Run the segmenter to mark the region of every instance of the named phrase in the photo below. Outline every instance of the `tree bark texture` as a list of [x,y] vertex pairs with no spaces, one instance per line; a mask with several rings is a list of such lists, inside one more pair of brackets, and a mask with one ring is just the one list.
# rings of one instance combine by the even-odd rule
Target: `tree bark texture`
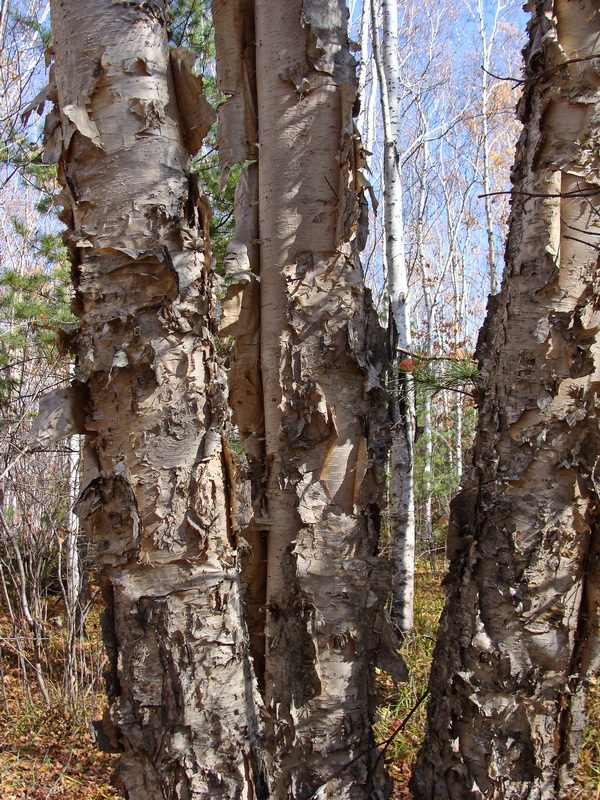
[[230,463],[223,444],[227,388],[213,347],[213,315],[207,209],[195,175],[189,172],[189,155],[195,153],[215,116],[201,94],[201,81],[192,74],[193,57],[180,49],[168,53],[168,4],[162,0],[52,0],[56,90],[49,91],[58,104],[46,121],[46,159],[58,157],[66,240],[71,252],[79,325],[61,334],[77,358],[73,395],[84,412],[78,431],[87,433],[85,473],[77,510],[92,544],[107,603],[103,625],[111,665],[107,677],[110,700],[102,734],[105,745],[122,752],[118,772],[130,800],[260,797],[263,782],[257,748],[256,694],[249,663],[236,559]]
[[578,754],[584,726],[584,692],[587,680],[599,667],[598,626],[599,574],[598,504],[600,359],[598,295],[600,275],[598,264],[600,176],[598,170],[600,103],[597,44],[600,27],[598,1],[536,0],[528,5],[532,13],[523,96],[519,109],[524,128],[517,153],[505,276],[500,294],[491,299],[478,347],[480,371],[478,427],[468,480],[452,506],[448,546],[452,566],[446,582],[447,597],[434,658],[428,732],[411,784],[417,800],[492,800],[547,800],[564,798]]
[[[280,800],[307,800],[312,797],[365,798],[386,785],[382,774],[372,774],[376,753],[371,748],[372,680],[375,660],[399,677],[406,673],[394,650],[383,606],[390,574],[376,554],[389,427],[381,378],[387,362],[387,346],[366,290],[357,251],[360,236],[361,151],[351,118],[356,96],[355,64],[347,40],[345,3],[340,0],[258,0],[214,0],[219,85],[230,97],[221,110],[229,120],[232,106],[238,107],[237,128],[231,123],[221,151],[225,171],[232,165],[230,153],[258,161],[246,173],[246,184],[239,188],[236,231],[227,259],[241,282],[230,286],[224,302],[225,332],[237,334],[230,386],[234,418],[245,440],[254,476],[254,518],[251,524],[249,571],[241,577],[253,597],[265,599],[246,608],[255,643],[253,655],[264,691],[266,721],[264,734],[271,796]],[[255,201],[256,219],[247,209]]]

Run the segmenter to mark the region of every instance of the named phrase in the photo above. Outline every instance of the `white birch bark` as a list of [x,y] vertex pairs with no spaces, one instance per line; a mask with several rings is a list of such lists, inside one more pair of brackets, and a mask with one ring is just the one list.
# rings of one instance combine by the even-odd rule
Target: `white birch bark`
[[[466,327],[466,300],[467,294],[465,265],[463,259],[459,261],[452,256],[450,267],[451,279],[453,290],[454,315],[461,339]],[[463,472],[463,420],[464,416],[463,395],[456,393],[454,398],[455,406],[454,433],[454,467],[457,479],[457,485],[459,485]]]
[[[439,176],[443,194],[445,211],[447,219],[448,239],[447,255],[444,270],[444,275],[449,271],[453,294],[454,316],[454,321],[460,341],[466,334],[466,311],[467,293],[465,263],[467,257],[466,252],[462,252],[458,244],[459,231],[466,215],[471,187],[469,184],[462,186],[462,194],[456,203],[456,196],[450,190],[450,183],[446,176],[444,168],[440,164],[441,168]],[[453,392],[452,403],[455,407],[453,467],[455,471],[458,487],[463,471],[463,448],[462,444],[463,430],[463,395],[459,392]],[[466,242],[461,247],[466,251]]]
[[[68,503],[66,518],[65,546],[66,570],[66,596],[67,614],[69,621],[69,628],[74,632],[80,616],[79,612],[80,608],[82,585],[82,575],[78,545],[79,537],[79,521],[75,511],[75,506],[79,495],[80,485],[80,436],[73,436],[68,439],[67,471]],[[70,374],[74,373],[73,365],[70,370]]]
[[596,65],[600,27],[600,7],[597,1],[533,0],[523,94],[519,109],[524,128],[517,154],[505,274],[500,294],[491,299],[477,350],[480,364],[479,419],[469,479],[452,505],[448,547],[452,560],[431,677],[428,732],[411,785],[417,800],[556,800],[567,795],[584,730],[584,687],[599,667],[598,600],[600,591],[598,509],[600,357],[598,297],[598,243],[600,232],[600,178],[598,171],[600,96]]
[[496,3],[493,23],[490,33],[486,33],[484,0],[476,0],[474,14],[476,20],[481,46],[482,63],[480,73],[480,94],[482,165],[482,180],[487,248],[490,288],[490,293],[495,295],[498,290],[498,279],[496,265],[496,256],[494,240],[494,219],[492,203],[490,178],[492,173],[491,160],[491,140],[489,128],[489,74],[491,59],[491,53],[495,38],[500,7],[500,2]]
[[[78,645],[80,636],[84,629],[85,619],[83,615],[82,592],[86,567],[82,570],[80,554],[80,532],[79,520],[74,510],[79,495],[80,451],[80,436],[73,436],[68,439],[68,452],[66,460],[67,478],[67,497],[68,507],[66,517],[66,528],[64,536],[65,554],[65,583],[63,592],[67,620],[66,631],[66,656],[63,683],[66,697],[75,709],[78,698],[79,687],[78,674]],[[63,551],[61,545],[59,552]]]
[[[432,401],[431,392],[426,391],[423,400],[423,422],[422,426],[423,448],[423,512],[425,527],[425,538],[428,550],[433,547],[433,525],[432,512],[433,490],[433,439],[432,416]],[[429,318],[428,323],[428,340],[434,337],[429,333],[433,331],[433,319]]]
[[[357,251],[361,159],[351,116],[356,96],[355,66],[347,41],[345,3],[340,0],[259,0],[252,19],[243,20],[249,8],[238,0],[218,0],[213,9],[221,74],[249,76],[253,70],[234,66],[225,53],[244,38],[226,25],[226,19],[238,19],[243,27],[255,25],[256,59],[256,114],[258,121],[258,228],[260,281],[246,280],[237,302],[240,311],[251,306],[253,286],[260,289],[260,362],[263,395],[236,377],[232,386],[234,408],[262,403],[265,420],[249,420],[246,434],[264,429],[264,500],[257,524],[266,533],[264,691],[267,720],[265,743],[269,768],[269,789],[273,798],[291,800],[311,797],[364,798],[388,789],[384,776],[373,768],[370,699],[371,673],[377,649],[379,665],[399,677],[406,672],[396,655],[382,605],[389,577],[376,553],[388,426],[381,378],[388,351],[365,289]],[[224,144],[226,170],[229,152],[244,151],[245,128],[241,123]],[[239,119],[252,119],[243,108],[239,82],[230,81],[228,106],[241,105]],[[232,330],[235,289],[230,290],[225,311]]]
[[8,0],[2,0],[0,7],[0,49],[4,43],[4,38],[6,27],[8,15]]
[[357,118],[357,127],[360,132],[367,151],[372,152],[369,147],[370,141],[369,135],[370,119],[372,106],[376,88],[374,84],[374,77],[372,73],[371,64],[372,59],[370,49],[372,37],[371,32],[371,15],[370,0],[363,0],[361,7],[360,28],[360,61],[358,73],[358,87],[360,107],[360,112]]
[[[383,18],[381,47],[378,41],[376,13],[377,0],[371,0],[374,55],[378,70],[384,134],[384,185],[383,194],[385,250],[390,319],[391,338],[403,359],[411,352],[410,302],[404,240],[402,184],[399,145],[401,138],[400,87],[399,83],[397,6],[395,0],[381,0]],[[399,372],[392,377],[398,387],[392,400],[393,412],[392,444],[390,452],[390,489],[389,512],[394,568],[392,595],[393,619],[401,631],[410,631],[413,626],[415,528],[414,509],[414,466],[413,462],[415,419],[414,385],[409,372]]]
[[[418,167],[418,210],[416,222],[415,248],[418,271],[421,275],[425,315],[425,355],[429,357],[433,355],[435,333],[434,329],[437,303],[444,275],[439,276],[437,286],[432,285],[429,265],[426,265],[424,228],[426,211],[427,183],[429,172],[429,145],[425,139],[422,148],[422,152]],[[423,511],[427,549],[431,549],[433,544],[432,498],[433,494],[433,449],[432,404],[431,392],[426,390],[423,399],[422,437],[423,443],[423,473],[422,477]],[[421,97],[417,97],[416,102],[423,135],[428,127]]]
[[80,600],[81,586],[81,573],[78,550],[79,521],[73,510],[79,491],[79,437],[72,437],[69,441],[69,451],[67,459],[68,481],[68,500],[69,506],[67,514],[67,528],[65,538],[66,565],[67,599],[69,612],[74,618]]
[[[259,202],[261,253],[261,355],[265,409],[266,452],[268,468],[267,499],[272,524],[269,537],[267,588],[266,703],[272,714],[272,791],[276,797],[301,798],[322,786],[321,795],[334,798],[366,797],[382,781],[379,775],[368,776],[372,754],[353,763],[332,780],[327,779],[369,746],[371,740],[368,691],[369,661],[373,658],[372,621],[379,605],[377,585],[369,578],[377,533],[373,512],[383,486],[373,447],[385,424],[374,403],[381,399],[381,360],[370,365],[362,360],[367,337],[378,333],[361,289],[362,278],[354,244],[357,223],[356,178],[351,109],[355,98],[354,73],[346,37],[343,1],[281,3],[276,0],[264,0],[257,5],[257,78],[259,113]],[[382,359],[381,341],[371,340],[372,359]],[[365,607],[365,590],[374,590],[372,608]]]
[[77,356],[75,382],[87,437],[85,470],[78,512],[101,574],[106,602],[104,633],[111,665],[107,679],[110,707],[104,718],[103,744],[122,752],[118,773],[130,800],[261,797],[261,765],[257,755],[254,686],[250,678],[233,539],[231,482],[223,446],[225,388],[214,350],[208,215],[195,175],[189,173],[189,155],[196,152],[213,117],[184,50],[167,50],[168,4],[162,1],[52,0],[52,22],[58,108],[46,120],[46,157],[58,156],[67,245],[71,251],[79,325],[62,336]]

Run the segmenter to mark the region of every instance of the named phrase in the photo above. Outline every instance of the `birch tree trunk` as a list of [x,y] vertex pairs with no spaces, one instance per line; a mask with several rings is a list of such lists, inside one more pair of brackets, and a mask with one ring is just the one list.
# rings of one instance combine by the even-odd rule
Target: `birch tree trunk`
[[[402,184],[399,145],[401,138],[401,121],[399,95],[399,86],[397,5],[395,0],[381,0],[383,23],[383,40],[380,50],[376,17],[377,0],[371,0],[373,12],[372,22],[374,53],[378,71],[382,109],[384,140],[384,188],[383,192],[385,247],[390,318],[389,323],[393,344],[405,358],[411,350],[410,303],[404,240]],[[395,386],[392,402],[393,418],[391,456],[389,513],[394,565],[392,608],[392,618],[402,632],[413,628],[415,528],[414,507],[414,469],[415,403],[413,382],[409,372],[397,372],[391,377]]]
[[490,98],[489,81],[490,57],[496,34],[500,4],[496,3],[492,28],[489,35],[486,33],[484,0],[476,0],[473,12],[477,24],[481,46],[481,55],[482,59],[480,79],[480,92],[479,101],[481,117],[482,177],[483,196],[485,213],[490,289],[490,294],[496,294],[498,287],[498,281],[494,240],[494,224],[492,204],[492,199],[490,195],[491,157],[491,140],[489,128],[489,102]]
[[46,119],[46,158],[58,157],[66,241],[71,251],[79,325],[62,336],[77,356],[75,381],[67,403],[84,419],[70,425],[87,434],[85,470],[78,510],[105,588],[104,634],[111,665],[107,680],[110,703],[101,736],[105,746],[122,751],[118,770],[129,800],[263,797],[260,759],[256,753],[255,691],[249,668],[234,550],[231,487],[223,445],[225,388],[212,341],[213,316],[207,210],[195,175],[189,172],[189,155],[196,152],[214,116],[201,95],[201,81],[191,73],[192,57],[182,50],[167,50],[168,5],[165,1],[85,0],[76,3],[52,0],[56,88],[59,108]]
[[[453,257],[451,261],[451,278],[453,293],[454,316],[459,333],[459,340],[463,337],[466,327],[466,275],[463,259],[459,261]],[[454,466],[457,482],[459,486],[463,472],[463,420],[464,416],[463,395],[455,392],[454,403],[455,409],[454,426]]]
[[430,685],[429,729],[411,785],[416,799],[557,800],[564,797],[578,756],[584,725],[584,692],[587,681],[599,666],[598,616],[600,545],[598,538],[598,501],[600,355],[598,297],[599,186],[598,163],[600,96],[596,62],[600,20],[598,1],[533,0],[520,114],[525,126],[518,149],[505,276],[500,294],[491,300],[477,350],[482,372],[479,390],[480,415],[469,480],[452,505],[448,547],[452,561]]
[[0,7],[0,47],[4,46],[4,38],[6,26],[8,15],[8,0],[2,0]]
[[[359,237],[360,147],[353,129],[352,110],[356,97],[355,63],[349,51],[344,0],[259,0],[254,6],[242,0],[218,0],[213,5],[220,87],[231,96],[220,110],[226,128],[219,148],[224,168],[244,158],[258,158],[258,219],[244,231],[241,204],[230,256],[247,265],[242,286],[231,286],[224,303],[228,332],[236,332],[236,313],[254,321],[259,313],[261,392],[254,379],[255,343],[238,335],[231,398],[248,445],[262,460],[263,498],[254,520],[268,541],[264,580],[264,694],[267,717],[265,745],[268,756],[271,797],[281,800],[307,800],[312,797],[367,798],[386,789],[384,776],[373,772],[371,685],[376,650],[380,666],[401,678],[405,670],[396,656],[382,606],[389,578],[376,554],[389,427],[381,378],[387,363],[387,346],[364,286],[355,240]],[[260,241],[259,264],[252,263],[251,244]],[[264,437],[264,454],[251,442]],[[248,56],[253,40],[256,44],[253,64]],[[260,312],[253,298],[260,289]]]

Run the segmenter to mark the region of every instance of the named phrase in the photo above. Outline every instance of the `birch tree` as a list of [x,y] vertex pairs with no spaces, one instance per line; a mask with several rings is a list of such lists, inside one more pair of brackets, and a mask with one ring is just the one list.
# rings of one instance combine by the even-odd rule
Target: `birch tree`
[[499,15],[502,9],[502,4],[498,1],[492,11],[492,17],[489,34],[486,30],[486,14],[483,0],[475,0],[474,6],[471,10],[476,21],[481,50],[480,87],[479,99],[481,115],[481,138],[482,154],[481,177],[484,195],[483,199],[485,211],[485,224],[487,240],[487,251],[490,286],[490,294],[496,294],[498,287],[498,279],[496,267],[496,251],[494,239],[494,223],[493,218],[490,175],[491,171],[491,147],[489,123],[490,89],[489,84],[491,61],[491,54],[497,30]]
[[519,110],[524,126],[516,161],[505,275],[499,297],[491,300],[477,350],[481,369],[478,428],[469,480],[452,505],[448,549],[452,562],[430,683],[429,729],[411,786],[417,800],[487,798],[564,798],[578,756],[584,725],[585,684],[599,667],[598,612],[599,579],[598,504],[598,391],[600,386],[597,243],[600,231],[599,206],[600,181],[596,159],[600,105],[596,64],[600,18],[597,0],[574,4],[556,0],[532,1],[524,87]]
[[[411,352],[410,303],[404,239],[402,183],[399,143],[401,138],[400,91],[399,85],[397,4],[391,0],[381,0],[382,16],[382,43],[378,42],[377,0],[371,0],[374,57],[377,66],[383,123],[383,161],[384,165],[383,196],[385,249],[391,338],[394,347],[405,357]],[[403,632],[413,628],[415,523],[414,518],[414,471],[413,458],[415,421],[414,390],[409,372],[397,372],[392,379],[397,386],[393,392],[392,408],[393,430],[391,453],[389,514],[394,566],[392,607],[394,621]]]
[[75,282],[78,325],[62,332],[63,343],[76,354],[76,371],[71,390],[62,397],[63,430],[86,434],[85,470],[77,511],[91,543],[105,594],[104,635],[110,662],[107,680],[110,703],[101,734],[105,746],[122,752],[118,770],[129,799],[250,797],[252,783],[260,785],[261,763],[256,751],[255,689],[249,669],[234,548],[228,463],[223,444],[225,388],[212,341],[213,318],[207,210],[195,175],[189,171],[189,156],[197,151],[214,117],[189,66],[194,60],[182,49],[168,53],[168,3],[89,0],[75,4],[52,0],[51,9],[55,63],[47,96],[58,104],[46,121],[46,159],[59,158],[60,198]]
[[[382,378],[387,358],[386,342],[364,288],[358,253],[362,158],[351,115],[356,98],[355,66],[347,39],[345,2],[341,0],[264,0],[254,3],[214,0],[219,86],[230,97],[220,110],[220,151],[224,173],[236,161],[256,159],[238,188],[236,234],[229,247],[229,274],[236,279],[225,298],[223,331],[237,336],[230,384],[234,419],[244,438],[253,472],[255,517],[242,535],[253,545],[242,579],[257,600],[248,611],[255,644],[254,665],[265,663],[262,680],[267,718],[265,740],[273,798],[365,798],[385,785],[380,774],[369,775],[373,763],[369,711],[370,664],[378,650],[379,665],[401,677],[403,670],[394,653],[382,606],[388,578],[376,553],[388,431]],[[264,548],[262,567],[255,554]]]

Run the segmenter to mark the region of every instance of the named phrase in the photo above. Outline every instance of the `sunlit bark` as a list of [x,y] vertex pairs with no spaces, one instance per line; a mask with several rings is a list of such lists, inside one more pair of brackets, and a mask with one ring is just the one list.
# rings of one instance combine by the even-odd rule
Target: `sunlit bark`
[[62,336],[77,356],[73,406],[84,406],[81,430],[87,434],[84,478],[77,510],[91,543],[105,594],[104,632],[110,664],[107,680],[110,703],[100,738],[106,746],[122,751],[118,772],[130,800],[255,797],[250,784],[260,785],[253,683],[250,677],[235,558],[228,465],[223,446],[225,388],[212,341],[213,318],[207,209],[195,176],[189,172],[189,155],[196,152],[214,116],[201,95],[201,81],[192,75],[188,54],[167,47],[167,2],[52,1],[52,23],[58,108],[46,120],[46,157],[58,156],[67,243],[71,252],[79,325]]
[[[271,796],[284,800],[312,797],[366,798],[387,785],[379,771],[372,775],[371,682],[376,650],[380,666],[402,676],[404,668],[394,654],[382,604],[389,578],[376,554],[388,428],[382,379],[388,350],[364,285],[358,255],[361,152],[351,118],[356,96],[355,66],[347,41],[345,3],[340,0],[259,0],[251,17],[249,3],[219,0],[213,6],[220,76],[228,75],[228,99],[223,108],[230,132],[223,144],[225,170],[231,164],[229,153],[258,159],[258,217],[255,235],[236,226],[235,242],[230,247],[230,259],[246,259],[250,242],[260,242],[259,264],[248,266],[240,286],[230,288],[224,303],[228,331],[236,332],[235,371],[232,381],[232,401],[250,457],[260,459],[264,481],[254,521],[267,540],[263,631],[265,636],[264,694],[267,717],[265,741]],[[234,316],[255,307],[252,295],[260,288],[260,362],[262,393],[251,376],[253,342],[240,339]],[[243,89],[253,70],[234,47],[244,47],[244,32],[255,26],[255,92]],[[257,132],[250,130],[254,114],[245,106],[256,102]],[[237,104],[238,127],[230,122]],[[242,353],[250,359],[242,366]]]
[[477,350],[481,368],[479,391],[480,414],[469,480],[452,505],[448,547],[452,562],[430,684],[429,729],[411,786],[417,800],[501,800],[563,800],[578,756],[584,725],[584,689],[599,665],[598,614],[600,546],[598,538],[598,501],[600,358],[598,297],[599,183],[597,164],[600,96],[596,62],[600,20],[598,1],[536,0],[531,6],[524,91],[519,111],[525,127],[517,153],[505,276],[500,294],[491,301]]

